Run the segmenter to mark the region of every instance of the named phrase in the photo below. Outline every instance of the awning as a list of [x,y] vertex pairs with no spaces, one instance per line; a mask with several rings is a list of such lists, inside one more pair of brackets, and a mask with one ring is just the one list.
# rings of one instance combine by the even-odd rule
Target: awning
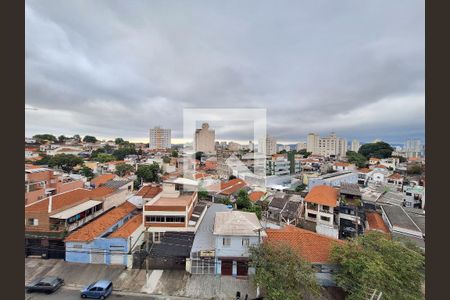
[[65,220],[76,215],[93,207],[103,202],[101,201],[93,200],[89,200],[87,201],[82,203],[69,209],[60,212],[56,214],[50,216],[50,218],[62,219]]

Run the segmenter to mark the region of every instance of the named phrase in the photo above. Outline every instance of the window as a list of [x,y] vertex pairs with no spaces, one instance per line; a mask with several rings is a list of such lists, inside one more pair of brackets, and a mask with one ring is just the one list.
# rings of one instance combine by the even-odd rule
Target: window
[[329,211],[330,207],[325,205],[323,205],[322,208],[324,210]]
[[231,244],[231,238],[223,238],[223,246],[225,247],[229,247]]
[[30,218],[29,218],[27,222],[27,225],[30,226],[37,226],[38,224],[38,219]]
[[329,222],[330,221],[330,217],[321,216],[320,218],[322,221],[326,221]]
[[407,197],[408,196],[412,196],[412,193],[408,192],[406,192]]
[[185,221],[185,217],[183,216],[146,216],[146,222],[150,222],[171,223],[184,223]]
[[242,241],[242,246],[248,247],[250,243],[250,239],[248,238],[243,238]]
[[314,219],[318,216],[315,214],[308,213],[308,217],[310,218],[314,218]]
[[153,242],[156,243],[160,243],[161,241],[161,233],[159,232],[154,232],[153,235]]

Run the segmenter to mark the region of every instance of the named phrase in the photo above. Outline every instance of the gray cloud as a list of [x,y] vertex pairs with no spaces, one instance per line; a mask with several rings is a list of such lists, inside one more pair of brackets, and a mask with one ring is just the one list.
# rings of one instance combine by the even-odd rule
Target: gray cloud
[[[378,137],[391,142],[402,142],[408,138],[424,138],[424,1],[284,1],[280,6],[268,1],[191,1],[187,3],[171,1],[80,1],[32,0],[26,2],[26,103],[40,110],[26,110],[26,135],[47,132],[57,134],[92,134],[102,137],[117,137],[146,140],[148,128],[159,125],[173,129],[173,137],[182,138],[182,108],[267,108],[268,133],[283,141],[303,140],[308,132],[313,131],[324,135],[333,130],[339,135],[368,141]],[[218,137],[224,139],[248,140],[246,129],[231,126],[218,129]]]

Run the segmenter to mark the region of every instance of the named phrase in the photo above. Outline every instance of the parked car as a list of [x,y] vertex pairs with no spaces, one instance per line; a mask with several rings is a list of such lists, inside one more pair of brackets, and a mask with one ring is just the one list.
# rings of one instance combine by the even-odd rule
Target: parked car
[[81,297],[84,298],[89,298],[104,299],[109,296],[112,292],[113,286],[112,282],[109,280],[100,280],[98,281],[93,283],[87,286],[82,290],[81,291]]
[[27,293],[36,292],[52,293],[59,289],[63,284],[64,286],[64,280],[61,278],[52,276],[48,276],[34,281],[27,285],[26,286]]

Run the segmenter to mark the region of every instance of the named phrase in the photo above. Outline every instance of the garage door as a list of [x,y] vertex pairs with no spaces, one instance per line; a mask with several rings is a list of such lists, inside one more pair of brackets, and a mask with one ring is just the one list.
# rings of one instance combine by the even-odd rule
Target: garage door
[[248,262],[244,261],[237,261],[237,275],[240,276],[247,276],[248,274]]
[[124,263],[124,254],[123,256],[122,252],[118,251],[120,253],[114,253],[112,250],[111,253],[111,257],[110,255],[111,260],[111,264],[118,264],[123,265]]
[[104,264],[105,262],[105,255],[104,251],[98,250],[91,250],[91,263],[96,264]]
[[221,274],[224,275],[232,275],[232,268],[233,262],[230,260],[222,260],[221,263]]

